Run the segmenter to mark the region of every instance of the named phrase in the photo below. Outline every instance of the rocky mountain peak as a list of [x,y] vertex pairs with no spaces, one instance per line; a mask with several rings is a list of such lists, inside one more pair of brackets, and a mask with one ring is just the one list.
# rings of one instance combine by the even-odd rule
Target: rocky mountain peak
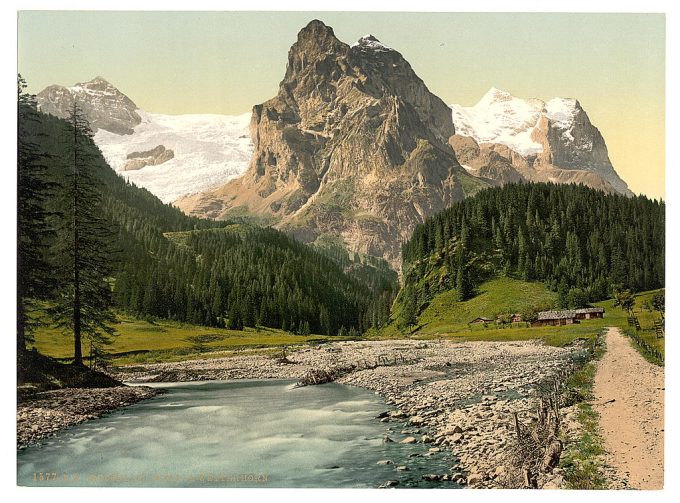
[[352,45],[352,48],[357,47],[361,49],[368,49],[378,51],[392,51],[392,49],[381,43],[376,37],[371,34],[369,34],[360,38],[356,43]]
[[104,78],[100,76],[96,76],[95,78],[87,82],[75,84],[78,86],[85,87],[101,91],[111,89],[115,90],[117,92],[121,92],[113,86]]
[[291,47],[289,51],[287,70],[285,80],[291,80],[295,74],[299,73],[305,70],[310,71],[316,71],[318,66],[323,65],[324,60],[325,62],[346,54],[349,47],[345,44],[336,38],[332,28],[326,25],[321,20],[314,20],[309,23],[298,33],[297,40]]
[[576,115],[583,110],[580,104],[576,99],[568,98],[553,98],[546,103],[543,111],[554,126],[565,128],[570,127],[574,122]]
[[306,41],[310,41],[322,47],[326,43],[335,44],[339,41],[335,35],[333,29],[318,19],[314,19],[299,31],[297,37],[297,45],[302,44]]
[[375,36],[367,35],[351,47],[336,38],[331,28],[316,19],[303,28],[289,52],[286,74],[275,97],[254,107],[251,128],[255,151],[249,168],[244,176],[211,193],[196,195],[177,202],[179,206],[189,213],[228,218],[231,210],[239,208],[275,217],[280,228],[289,230],[304,241],[311,241],[326,233],[340,235],[351,250],[387,258],[397,265],[401,242],[408,238],[414,227],[430,215],[486,185],[461,168],[447,140],[455,132],[450,110],[443,101],[431,93],[400,53],[382,44]]
[[478,105],[481,104],[493,103],[512,100],[514,97],[511,93],[499,89],[495,87],[491,87],[478,102]]
[[137,112],[138,108],[134,102],[102,77],[98,76],[91,80],[68,87],[56,85],[49,86],[37,95],[37,103],[40,110],[58,117],[65,118],[69,116],[69,111],[76,101],[79,105],[88,121],[93,132],[102,129],[118,134],[132,134],[135,126],[141,123],[141,118]]

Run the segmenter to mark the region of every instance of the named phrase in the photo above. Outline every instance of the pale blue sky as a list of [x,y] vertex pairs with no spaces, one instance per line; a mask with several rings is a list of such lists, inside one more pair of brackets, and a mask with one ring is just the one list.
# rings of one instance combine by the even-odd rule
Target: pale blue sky
[[338,38],[350,44],[368,32],[402,53],[433,92],[449,103],[474,104],[492,85],[523,98],[575,97],[580,100],[595,125],[603,131],[615,167],[634,190],[655,197],[663,196],[664,135],[665,19],[663,15],[629,14],[553,14],[309,12],[57,12],[43,11],[19,13],[19,68],[34,93],[53,83],[68,85],[102,75],[147,111],[166,113],[243,113],[274,95],[285,70],[287,52],[300,28],[315,17],[333,27]]

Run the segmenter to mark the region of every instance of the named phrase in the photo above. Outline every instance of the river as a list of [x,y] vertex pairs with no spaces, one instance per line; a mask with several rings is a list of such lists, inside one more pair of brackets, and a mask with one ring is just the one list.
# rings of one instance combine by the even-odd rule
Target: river
[[[272,380],[216,381],[184,383],[163,383],[166,393],[64,431],[40,444],[18,452],[18,485],[49,486],[201,487],[377,487],[389,480],[399,481],[399,487],[459,487],[451,482],[431,483],[421,479],[427,473],[447,474],[455,460],[449,452],[428,452],[431,444],[400,444],[409,433],[402,434],[403,423],[378,421],[375,416],[389,408],[378,395],[360,388],[333,383],[294,389],[292,381]],[[378,465],[378,460],[391,460],[392,464]],[[386,434],[396,442],[383,443]],[[397,466],[406,466],[407,470],[397,470]]]

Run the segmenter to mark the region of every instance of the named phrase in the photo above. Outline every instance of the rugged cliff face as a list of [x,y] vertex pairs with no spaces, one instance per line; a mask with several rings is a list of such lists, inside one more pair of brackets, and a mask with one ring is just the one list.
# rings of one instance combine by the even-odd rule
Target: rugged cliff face
[[400,243],[409,237],[415,225],[434,213],[488,185],[485,181],[470,175],[458,163],[448,140],[455,133],[450,110],[442,100],[432,94],[400,53],[380,43],[375,37],[366,36],[350,47],[336,38],[331,28],[318,21],[312,21],[299,34],[289,53],[286,74],[275,97],[253,109],[251,130],[255,151],[246,175],[216,190],[178,200],[177,204],[188,213],[224,218],[236,211],[272,215],[279,226],[306,241],[314,241],[319,235],[327,233],[340,235],[351,250],[384,257],[396,265],[399,261]]
[[136,111],[138,108],[135,103],[100,76],[93,80],[70,87],[55,85],[47,87],[37,95],[37,105],[44,112],[62,118],[67,118],[73,105],[76,101],[87,119],[94,133],[101,129],[118,134],[132,134],[136,125],[140,124],[142,119]]
[[515,97],[504,91],[492,88],[474,107],[465,107],[452,104],[453,120],[458,132],[449,141],[462,165],[472,174],[489,179],[497,185],[519,181],[567,183],[581,183],[604,191],[632,195],[627,185],[616,173],[609,158],[605,141],[600,132],[591,122],[587,114],[576,99],[555,98],[547,102],[535,99],[525,100]]

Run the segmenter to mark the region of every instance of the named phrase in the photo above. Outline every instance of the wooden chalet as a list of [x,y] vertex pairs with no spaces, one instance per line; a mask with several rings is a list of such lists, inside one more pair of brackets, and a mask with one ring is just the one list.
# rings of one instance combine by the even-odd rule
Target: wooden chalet
[[601,307],[591,307],[587,308],[582,308],[574,310],[576,314],[576,319],[581,320],[586,319],[584,320],[599,318],[603,318],[605,310]]
[[560,311],[545,311],[537,313],[537,320],[532,322],[532,326],[549,326],[568,325],[578,323],[575,310],[564,310]]
[[583,308],[570,310],[555,310],[539,312],[536,321],[532,322],[532,326],[549,326],[568,325],[580,322],[578,320],[586,320],[598,318],[603,318],[604,314],[604,308],[598,307]]

